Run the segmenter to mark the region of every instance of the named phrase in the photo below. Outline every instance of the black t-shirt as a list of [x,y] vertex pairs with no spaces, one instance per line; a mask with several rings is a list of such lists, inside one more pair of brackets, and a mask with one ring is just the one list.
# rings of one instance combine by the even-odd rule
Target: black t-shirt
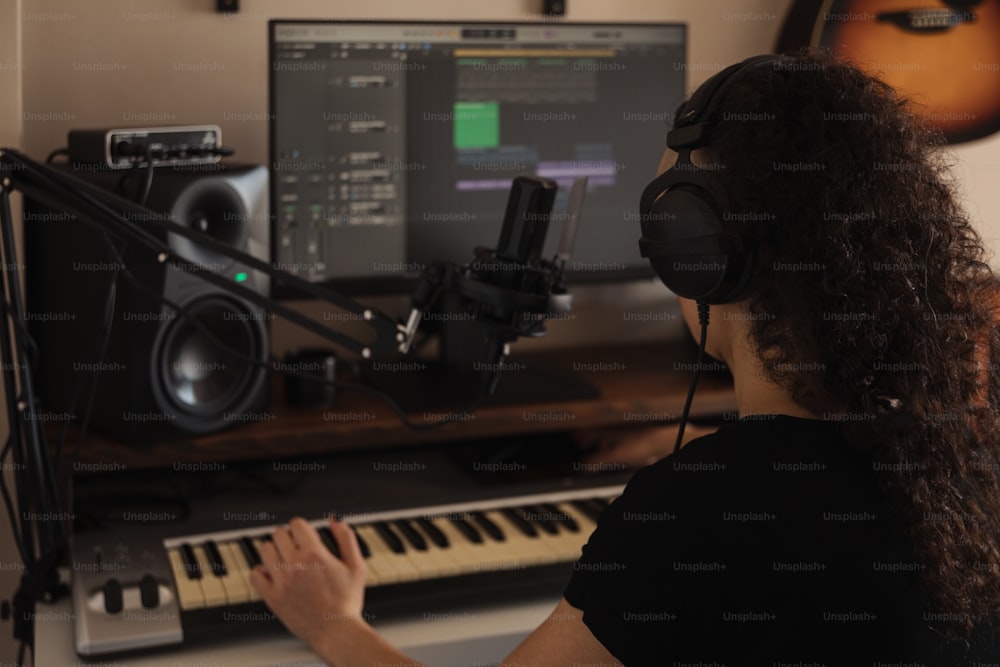
[[582,619],[598,640],[627,667],[647,665],[819,665],[912,666],[1000,664],[1000,640],[981,628],[971,646],[945,642],[935,628],[951,614],[930,610],[918,582],[920,564],[888,506],[869,456],[848,446],[837,423],[769,414],[726,424],[716,433],[690,442],[681,451],[637,472],[624,491],[603,513],[578,562],[563,596],[584,614]]

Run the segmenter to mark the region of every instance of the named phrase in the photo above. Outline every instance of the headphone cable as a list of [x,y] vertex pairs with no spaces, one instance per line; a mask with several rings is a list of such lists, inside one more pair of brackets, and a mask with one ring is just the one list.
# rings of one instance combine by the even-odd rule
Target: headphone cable
[[709,304],[704,301],[697,301],[698,317],[701,329],[699,347],[692,379],[683,409],[677,436],[673,451],[674,455],[678,452],[681,446],[684,432],[689,415],[691,405],[695,391],[699,374],[702,364],[707,338],[707,328],[709,320]]

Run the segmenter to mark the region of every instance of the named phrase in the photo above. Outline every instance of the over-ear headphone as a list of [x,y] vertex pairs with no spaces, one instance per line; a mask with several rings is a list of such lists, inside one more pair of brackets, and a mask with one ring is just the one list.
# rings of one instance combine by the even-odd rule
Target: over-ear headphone
[[740,72],[763,65],[773,65],[794,59],[787,56],[762,54],[728,67],[707,80],[677,112],[673,129],[667,134],[667,146],[679,154],[674,166],[653,180],[643,191],[640,202],[641,238],[639,242],[641,256],[648,258],[654,270],[668,289],[683,297],[711,304],[721,304],[739,300],[748,286],[753,264],[753,251],[741,236],[726,232],[721,212],[726,210],[726,196],[717,183],[717,169],[701,167],[691,162],[690,155],[693,150],[710,145],[711,118],[726,89]]

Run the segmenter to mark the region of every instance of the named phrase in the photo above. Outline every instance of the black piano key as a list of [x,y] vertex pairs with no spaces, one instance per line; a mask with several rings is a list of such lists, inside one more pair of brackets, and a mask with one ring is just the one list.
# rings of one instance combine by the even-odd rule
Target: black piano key
[[521,512],[513,508],[502,508],[503,515],[512,522],[515,527],[528,537],[538,537],[538,533],[534,526],[524,518]]
[[539,526],[543,531],[551,535],[559,535],[559,529],[553,521],[544,510],[536,506],[529,505],[521,507],[520,511],[527,522],[528,521],[533,522]]
[[366,541],[358,534],[356,530],[352,526],[352,529],[358,542],[359,548],[363,557],[367,559],[371,557],[371,551]]
[[572,505],[586,515],[587,517],[596,522],[601,513],[601,509],[586,501],[586,499],[570,501]]
[[506,540],[506,536],[500,527],[481,512],[473,512],[471,516],[476,525],[484,532],[496,541],[502,542]]
[[183,568],[189,579],[196,580],[202,578],[201,570],[191,545],[187,543],[183,543],[180,547],[180,553],[183,563]]
[[251,569],[256,566],[262,563],[259,553],[252,539],[252,538],[244,536],[238,540],[243,554]]
[[610,501],[603,498],[596,498],[591,498],[585,500],[588,502],[600,512],[603,512],[604,509],[610,505]]
[[453,517],[448,520],[453,524],[454,524],[457,530],[472,543],[479,544],[483,543],[483,539],[480,533],[464,519]]
[[227,573],[227,569],[219,551],[217,543],[213,540],[209,540],[204,543],[204,551],[209,562],[210,569],[215,577],[224,577]]
[[549,514],[563,527],[571,532],[576,533],[580,531],[578,522],[565,512],[561,511],[554,503],[544,503],[541,507]]
[[403,519],[396,520],[393,524],[407,542],[413,547],[419,551],[427,551],[428,547],[426,542],[421,534],[415,530],[408,520]]
[[415,520],[417,524],[425,533],[432,542],[437,546],[441,548],[448,548],[450,543],[447,537],[439,528],[426,518],[419,518]]
[[377,522],[372,524],[378,534],[392,551],[396,553],[402,554],[406,552],[405,546],[401,539],[396,535],[388,524],[384,522]]
[[324,526],[324,527],[319,528],[318,532],[322,541],[327,548],[333,555],[342,560],[341,552],[335,537],[329,527]]

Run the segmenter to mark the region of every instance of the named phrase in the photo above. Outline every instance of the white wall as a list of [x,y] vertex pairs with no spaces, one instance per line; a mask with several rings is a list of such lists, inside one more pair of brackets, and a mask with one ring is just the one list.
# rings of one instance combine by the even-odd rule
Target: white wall
[[991,261],[994,271],[1000,270],[1000,187],[1000,133],[996,133],[987,138],[957,146],[954,150],[956,160],[954,171],[959,178],[964,196],[964,203],[973,220],[993,254]]

